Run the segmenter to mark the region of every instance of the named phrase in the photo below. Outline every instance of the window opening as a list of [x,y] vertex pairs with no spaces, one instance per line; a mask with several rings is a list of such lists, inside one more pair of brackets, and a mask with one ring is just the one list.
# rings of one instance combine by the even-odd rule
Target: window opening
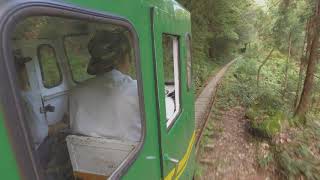
[[61,85],[62,78],[60,69],[57,61],[56,54],[56,53],[53,47],[49,45],[45,44],[43,44],[38,47],[38,58],[39,60],[42,77],[42,80],[44,87],[48,88],[52,88],[58,86],[60,83]]
[[[62,79],[60,71],[58,67],[54,50],[51,46],[38,44],[43,39],[54,41],[64,38],[65,51],[69,62],[61,62],[62,65],[69,64],[71,68],[63,68],[63,70],[68,69],[72,72],[62,74],[72,74],[76,84],[69,82],[70,87],[60,87],[62,93],[67,92],[68,98],[62,98],[58,95],[52,96],[50,100],[62,102],[61,104],[67,104],[69,110],[54,113],[61,113],[61,120],[50,124],[38,113],[41,108],[47,113],[60,109],[49,104],[43,107],[32,101],[26,99],[35,99],[34,96],[42,96],[38,93],[24,93],[29,84],[23,78],[26,70],[23,63],[17,63],[16,70],[19,75],[20,89],[22,98],[26,100],[23,105],[26,122],[32,138],[30,141],[36,152],[36,157],[40,160],[39,171],[43,171],[47,179],[67,180],[76,178],[83,179],[106,179],[125,161],[138,145],[142,135],[138,88],[138,83],[136,79],[136,60],[134,55],[133,38],[130,30],[125,27],[109,23],[96,23],[91,21],[49,16],[33,16],[25,19],[18,23],[11,39],[17,48],[21,48],[26,51],[31,51],[38,48],[25,48],[25,43],[39,48],[37,52],[28,52],[28,54],[38,53],[42,74],[43,82],[46,87],[56,86]],[[14,53],[15,61],[24,60]],[[39,87],[33,87],[31,91],[40,92]],[[73,34],[80,34],[78,37]],[[29,78],[39,78],[30,76]]]
[[84,81],[93,77],[95,77],[87,73],[87,68],[89,63],[90,57],[87,46],[90,40],[90,36],[88,35],[73,35],[69,36],[64,37],[64,45],[65,49],[68,59],[73,79],[76,82],[80,82]]
[[165,91],[165,99],[166,111],[167,127],[169,127],[173,124],[175,119],[178,115],[180,112],[180,77],[179,72],[180,74],[179,65],[179,42],[178,37],[164,34],[162,39],[163,49],[163,59],[164,69]]

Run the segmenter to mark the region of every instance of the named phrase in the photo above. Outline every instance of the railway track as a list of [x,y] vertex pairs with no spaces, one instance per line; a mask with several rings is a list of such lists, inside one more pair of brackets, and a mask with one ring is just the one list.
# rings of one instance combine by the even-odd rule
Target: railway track
[[200,142],[201,138],[203,134],[204,130],[207,125],[208,120],[211,114],[211,110],[215,101],[216,93],[219,85],[222,79],[226,72],[233,63],[241,57],[238,57],[233,60],[227,64],[222,68],[214,75],[210,78],[205,88],[203,88],[201,92],[198,96],[195,103],[195,111],[196,131],[196,150],[197,152]]

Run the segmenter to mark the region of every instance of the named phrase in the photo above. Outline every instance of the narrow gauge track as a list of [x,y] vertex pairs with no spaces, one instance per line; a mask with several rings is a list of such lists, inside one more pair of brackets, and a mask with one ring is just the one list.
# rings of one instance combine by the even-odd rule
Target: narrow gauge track
[[233,60],[227,64],[222,68],[215,74],[210,78],[205,88],[203,88],[201,93],[198,96],[195,103],[195,111],[196,131],[196,151],[198,150],[199,144],[205,128],[206,128],[208,120],[211,114],[211,110],[213,106],[215,99],[217,90],[220,83],[222,79],[229,67],[238,59],[242,57],[238,57]]

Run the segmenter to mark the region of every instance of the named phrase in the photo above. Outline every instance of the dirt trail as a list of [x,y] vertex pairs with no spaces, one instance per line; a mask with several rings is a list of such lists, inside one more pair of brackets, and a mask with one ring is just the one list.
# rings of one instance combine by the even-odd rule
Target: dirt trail
[[197,98],[195,104],[195,115],[197,134],[197,144],[196,142],[197,146],[202,135],[203,130],[206,125],[206,123],[210,114],[211,110],[218,84],[219,84],[222,79],[222,78],[228,69],[237,59],[241,58],[242,57],[238,57],[230,62],[222,68],[212,77],[209,80],[206,84],[206,86],[201,92]]
[[244,116],[245,110],[241,107],[235,107],[226,111],[222,111],[220,117],[215,119],[215,129],[213,135],[209,136],[207,141],[208,141],[200,155],[200,162],[203,168],[201,179],[206,180],[220,180],[224,179],[229,180],[260,180],[269,179],[262,172],[258,172],[257,168],[258,166],[256,162],[256,146],[255,144],[245,130],[246,121]]
[[[265,172],[259,171],[257,167],[259,167],[256,160],[257,150],[261,148],[261,146],[256,144],[249,134],[247,133],[246,128],[245,109],[241,107],[235,107],[225,110],[219,110],[219,116],[210,117],[211,113],[212,106],[215,99],[215,95],[219,84],[228,69],[239,57],[227,64],[214,76],[208,81],[206,86],[199,95],[196,102],[196,120],[197,134],[199,139],[206,139],[206,143],[203,148],[200,148],[198,159],[201,165],[202,169],[201,177],[195,179],[208,180],[265,180],[270,179]],[[203,127],[214,126],[213,127],[208,134],[204,135],[205,131],[202,131]]]

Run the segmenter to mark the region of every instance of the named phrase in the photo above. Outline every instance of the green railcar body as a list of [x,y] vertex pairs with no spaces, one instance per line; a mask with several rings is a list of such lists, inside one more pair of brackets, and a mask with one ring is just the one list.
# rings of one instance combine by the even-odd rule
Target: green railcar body
[[[195,135],[194,110],[194,95],[193,88],[188,88],[187,81],[187,39],[191,34],[191,26],[190,13],[178,3],[172,0],[79,0],[45,1],[36,0],[24,1],[18,1],[0,0],[0,27],[1,31],[0,66],[0,155],[0,165],[1,179],[13,180],[24,179],[39,179],[34,165],[35,161],[32,156],[25,128],[19,123],[23,115],[15,81],[16,76],[7,52],[8,41],[7,37],[8,27],[11,21],[29,16],[46,14],[46,8],[77,12],[75,18],[80,14],[96,16],[110,15],[116,19],[127,21],[137,35],[140,67],[139,68],[142,82],[145,126],[144,131],[144,140],[136,155],[117,178],[124,179],[147,179],[192,179],[194,174],[195,159],[194,148]],[[178,37],[179,45],[179,59],[181,87],[180,91],[181,101],[181,110],[173,125],[169,129],[165,122],[164,94],[163,89],[164,80],[162,38],[163,33]],[[173,163],[172,158],[178,161]]]

